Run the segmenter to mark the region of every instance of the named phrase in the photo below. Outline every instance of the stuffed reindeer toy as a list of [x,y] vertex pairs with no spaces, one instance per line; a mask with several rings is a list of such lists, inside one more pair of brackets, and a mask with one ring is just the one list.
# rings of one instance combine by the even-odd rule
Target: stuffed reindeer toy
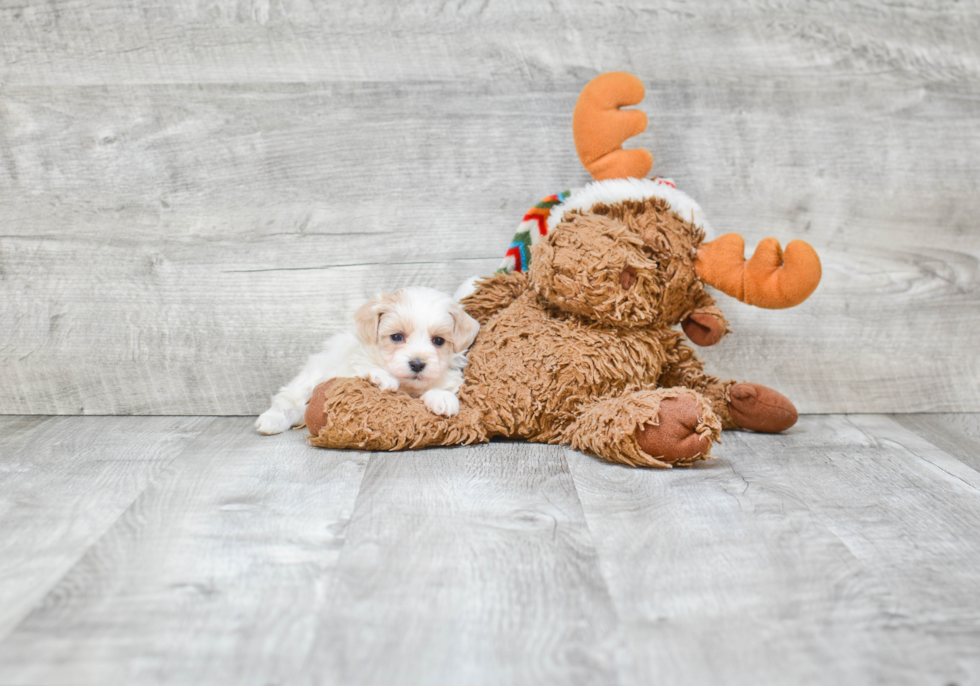
[[716,344],[728,331],[727,322],[705,286],[711,286],[747,304],[772,309],[795,306],[810,296],[821,278],[820,260],[810,245],[796,239],[782,251],[776,239],[765,239],[747,262],[742,237],[731,233],[706,242],[709,227],[698,204],[665,179],[646,179],[653,158],[646,150],[622,150],[622,142],[647,128],[643,112],[618,109],[642,101],[645,89],[636,77],[618,72],[601,75],[585,86],[573,114],[573,131],[579,157],[595,181],[578,190],[549,197],[528,213],[500,272],[481,280],[461,303],[483,325],[469,352],[457,416],[437,416],[409,395],[381,390],[363,379],[335,378],[317,387],[305,415],[313,446],[397,450],[482,442],[501,437],[567,445],[610,461],[637,466],[687,465],[708,457],[723,428],[776,433],[795,424],[798,412],[788,398],[765,386],[708,376],[688,340],[700,346]]

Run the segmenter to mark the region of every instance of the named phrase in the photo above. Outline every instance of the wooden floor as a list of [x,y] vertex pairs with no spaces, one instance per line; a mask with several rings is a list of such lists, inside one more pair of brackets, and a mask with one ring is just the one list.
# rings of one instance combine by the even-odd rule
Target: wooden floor
[[717,459],[688,470],[650,471],[617,467],[560,447],[507,443],[403,453],[330,452],[306,446],[303,431],[265,438],[251,432],[251,418],[0,416],[0,684],[520,684],[970,684],[980,679],[980,414],[952,415],[810,415],[783,436],[726,433]]

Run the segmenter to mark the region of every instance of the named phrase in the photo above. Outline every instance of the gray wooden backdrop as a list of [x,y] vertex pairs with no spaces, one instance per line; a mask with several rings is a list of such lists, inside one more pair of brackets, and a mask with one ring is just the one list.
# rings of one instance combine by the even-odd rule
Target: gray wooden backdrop
[[655,153],[654,173],[669,176],[701,203],[717,229],[740,231],[751,245],[767,235],[811,241],[823,258],[825,277],[814,297],[793,311],[763,312],[720,297],[736,334],[704,353],[715,373],[766,383],[787,393],[804,413],[980,411],[980,39],[980,5],[970,1],[792,3],[763,0],[589,2],[480,0],[475,2],[256,0],[0,0],[0,413],[111,414],[255,414],[325,336],[342,328],[354,307],[375,292],[413,283],[451,290],[466,276],[493,271],[525,209],[542,196],[585,181],[570,138],[571,111],[581,86],[603,70],[628,70],[645,81],[650,128],[635,141]]

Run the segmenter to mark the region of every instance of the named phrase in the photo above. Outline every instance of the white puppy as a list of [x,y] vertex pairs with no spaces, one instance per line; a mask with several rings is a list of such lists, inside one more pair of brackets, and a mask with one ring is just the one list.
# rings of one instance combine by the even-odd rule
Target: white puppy
[[296,377],[273,397],[271,407],[256,419],[255,427],[262,434],[276,434],[302,422],[313,390],[320,383],[334,377],[360,377],[387,391],[400,391],[421,400],[432,413],[448,416],[456,415],[460,409],[457,393],[463,382],[462,370],[466,364],[465,354],[479,330],[480,324],[465,312],[460,304],[442,292],[423,287],[408,287],[375,298],[358,309],[354,316],[355,331],[335,335],[326,341],[322,352],[312,355]]

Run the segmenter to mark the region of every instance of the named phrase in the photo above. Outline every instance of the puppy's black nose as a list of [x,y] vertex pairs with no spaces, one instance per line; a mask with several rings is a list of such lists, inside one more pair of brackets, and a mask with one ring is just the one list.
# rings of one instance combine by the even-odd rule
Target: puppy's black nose
[[426,363],[417,358],[409,361],[409,366],[412,371],[417,374],[422,372],[426,365]]

